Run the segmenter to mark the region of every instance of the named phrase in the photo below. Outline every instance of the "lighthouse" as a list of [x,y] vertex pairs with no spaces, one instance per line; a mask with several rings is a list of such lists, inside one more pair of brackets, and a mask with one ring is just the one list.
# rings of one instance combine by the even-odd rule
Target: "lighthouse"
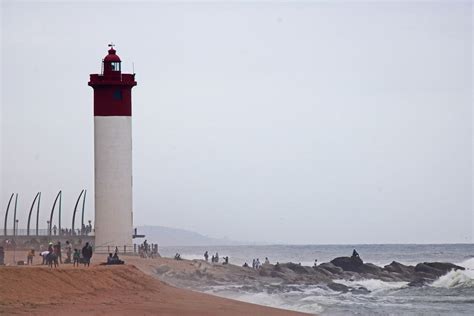
[[114,250],[116,246],[121,251],[125,247],[132,250],[133,216],[132,187],[133,183],[132,174],[132,132],[131,128],[132,112],[132,88],[136,85],[135,74],[125,74],[121,72],[121,58],[117,55],[113,44],[110,43],[108,53],[102,61],[102,70],[100,74],[91,74],[88,84],[94,91],[93,101],[94,105],[94,153],[95,175],[95,248],[97,253],[105,253]]

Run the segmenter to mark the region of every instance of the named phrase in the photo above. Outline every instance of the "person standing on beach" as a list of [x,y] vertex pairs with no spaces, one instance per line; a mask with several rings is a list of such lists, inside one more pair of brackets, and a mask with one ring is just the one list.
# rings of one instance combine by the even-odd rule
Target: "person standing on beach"
[[35,251],[34,249],[30,249],[30,250],[27,255],[27,265],[33,265],[33,258],[35,255]]
[[82,249],[82,254],[84,262],[83,262],[85,267],[87,264],[88,268],[90,266],[90,262],[92,255],[92,248],[87,241],[85,245]]
[[78,249],[74,249],[73,258],[73,265],[75,268],[77,263],[77,267],[79,266],[80,258],[81,253],[80,252]]
[[63,264],[62,259],[61,247],[61,243],[62,242],[58,241],[55,247],[55,253],[57,256],[59,260],[59,263]]
[[68,241],[66,241],[66,253],[67,259],[66,257],[65,263],[71,263],[72,261],[71,262],[72,250],[72,246],[70,242]]
[[208,251],[205,251],[204,255],[205,261],[208,261],[208,256],[209,258]]

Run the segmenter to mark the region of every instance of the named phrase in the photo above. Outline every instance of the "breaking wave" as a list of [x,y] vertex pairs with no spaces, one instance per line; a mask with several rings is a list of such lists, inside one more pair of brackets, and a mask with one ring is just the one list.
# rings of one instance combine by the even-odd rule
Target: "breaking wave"
[[466,268],[466,270],[461,270],[451,271],[447,274],[434,281],[430,286],[441,288],[453,288],[470,287],[474,287],[474,257],[459,264],[461,266]]
[[364,279],[355,281],[349,280],[345,280],[339,279],[341,280],[334,280],[335,283],[339,283],[352,288],[358,288],[362,287],[366,289],[371,292],[377,293],[382,291],[393,290],[399,289],[407,286],[408,282],[388,282],[376,279]]

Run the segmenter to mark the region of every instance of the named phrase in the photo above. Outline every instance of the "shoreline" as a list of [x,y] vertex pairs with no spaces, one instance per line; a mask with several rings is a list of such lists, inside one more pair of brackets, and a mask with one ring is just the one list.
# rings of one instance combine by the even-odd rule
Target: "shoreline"
[[0,267],[0,278],[4,286],[0,287],[0,314],[31,315],[42,315],[59,313],[67,310],[68,315],[98,314],[103,315],[158,315],[247,315],[294,316],[307,314],[234,300],[174,286],[159,280],[153,273],[150,267],[159,265],[154,259],[146,259],[123,256],[127,264],[112,266],[102,266],[98,264],[103,256],[95,256],[94,261],[89,268],[83,266],[76,268],[69,264],[63,264],[58,268],[51,268],[37,264],[32,266],[6,266]]

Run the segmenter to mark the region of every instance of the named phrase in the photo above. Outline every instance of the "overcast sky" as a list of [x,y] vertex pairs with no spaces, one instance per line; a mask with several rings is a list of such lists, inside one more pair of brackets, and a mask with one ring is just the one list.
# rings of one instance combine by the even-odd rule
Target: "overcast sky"
[[216,237],[228,237],[235,240],[281,243],[412,243],[473,242],[473,214],[472,5],[471,1],[417,2],[258,2],[126,3],[104,2],[100,4],[59,2],[49,3],[2,1],[1,182],[0,220],[1,225],[10,193],[18,191],[20,227],[25,227],[28,210],[36,192],[42,191],[40,224],[45,228],[55,193],[63,189],[63,226],[69,226],[75,201],[82,188],[88,189],[86,219],[93,219],[93,91],[87,84],[90,73],[98,73],[109,42],[114,42],[126,73],[135,69],[138,86],[133,89],[134,225],[158,225],[188,229]]

